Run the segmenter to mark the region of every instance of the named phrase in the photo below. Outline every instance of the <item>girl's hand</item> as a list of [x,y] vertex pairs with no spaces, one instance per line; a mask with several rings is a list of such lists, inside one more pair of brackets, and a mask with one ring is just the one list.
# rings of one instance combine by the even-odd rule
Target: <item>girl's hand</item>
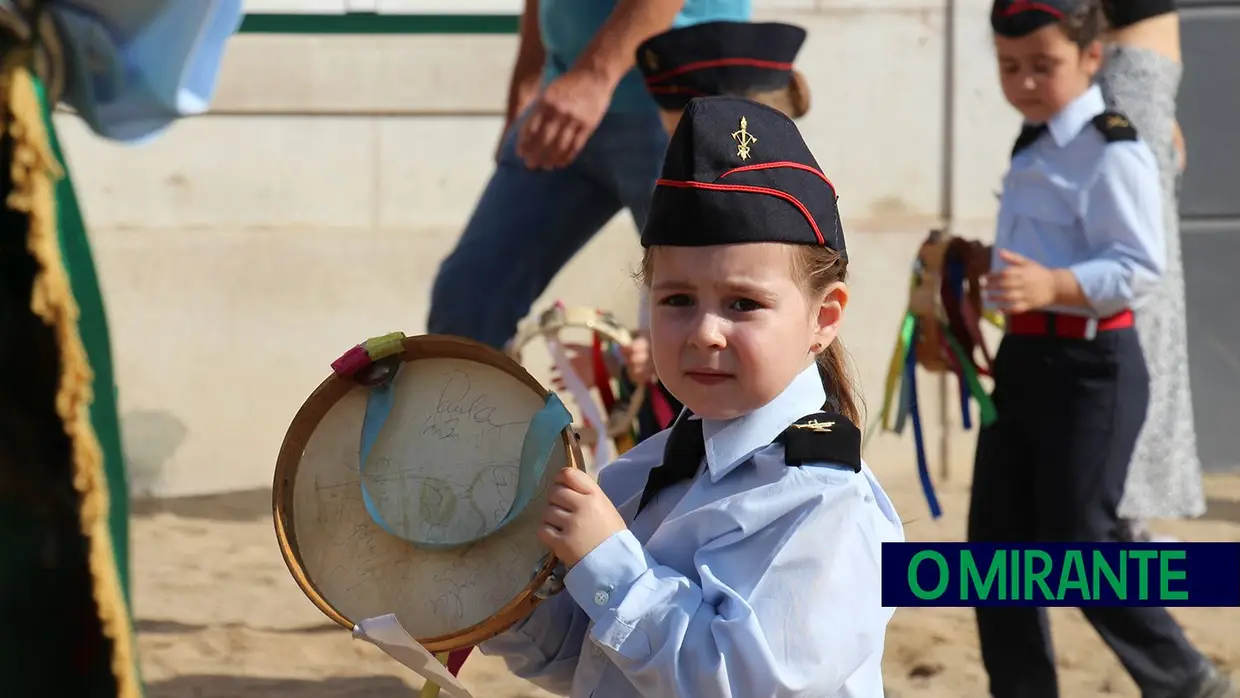
[[1001,270],[987,275],[985,289],[988,298],[1004,312],[1014,314],[1030,311],[1053,304],[1056,296],[1056,284],[1053,271],[1031,260],[1011,251],[1000,249],[998,255],[1008,266]]
[[644,385],[653,378],[654,368],[649,340],[645,332],[640,332],[635,335],[631,344],[622,348],[621,352],[625,365],[627,375],[634,385]]
[[612,535],[627,528],[622,517],[595,481],[586,473],[574,468],[564,468],[556,477],[549,490],[548,504],[543,515],[543,524],[538,533],[539,540],[550,549],[555,556],[571,567]]

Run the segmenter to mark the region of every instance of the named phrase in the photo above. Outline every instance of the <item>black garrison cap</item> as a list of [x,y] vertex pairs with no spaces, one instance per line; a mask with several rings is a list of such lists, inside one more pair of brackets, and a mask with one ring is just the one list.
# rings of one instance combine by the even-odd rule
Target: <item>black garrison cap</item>
[[1075,13],[1085,6],[1087,0],[995,0],[991,13],[991,25],[994,32],[1005,37],[1016,38],[1024,36],[1040,29],[1045,26],[1056,23]]
[[636,59],[650,92],[662,109],[681,110],[693,96],[743,95],[786,88],[792,79],[793,62],[807,35],[803,28],[789,24],[718,21],[697,24],[670,30],[649,38],[638,47]]
[[719,96],[691,99],[671,138],[642,235],[642,246],[699,246],[759,242],[773,242],[826,246],[846,257],[845,242],[838,211],[836,189],[820,168],[791,118],[778,110],[741,97]]

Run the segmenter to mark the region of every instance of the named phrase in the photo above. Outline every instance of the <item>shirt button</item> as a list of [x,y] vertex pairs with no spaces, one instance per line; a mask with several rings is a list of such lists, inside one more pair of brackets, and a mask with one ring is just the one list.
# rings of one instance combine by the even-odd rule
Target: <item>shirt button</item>
[[603,606],[609,602],[610,598],[609,592],[605,590],[597,590],[594,596],[594,601],[596,605]]

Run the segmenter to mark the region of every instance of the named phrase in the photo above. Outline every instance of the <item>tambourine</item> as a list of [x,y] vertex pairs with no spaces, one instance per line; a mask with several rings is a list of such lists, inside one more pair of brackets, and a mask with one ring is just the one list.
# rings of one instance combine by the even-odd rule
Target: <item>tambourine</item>
[[575,426],[583,444],[589,446],[597,446],[599,431],[604,431],[620,452],[631,448],[635,422],[646,395],[646,385],[637,385],[631,394],[618,399],[611,391],[611,376],[600,365],[604,362],[596,344],[595,366],[596,370],[595,383],[603,403],[601,411],[585,384],[573,371],[559,346],[558,336],[562,331],[572,328],[586,329],[623,347],[633,343],[632,334],[610,313],[592,308],[567,306],[557,302],[537,317],[536,321],[524,323],[505,351],[514,361],[521,362],[524,348],[533,340],[540,337],[547,341],[549,349],[567,388],[583,412],[587,423]]
[[942,308],[941,292],[944,257],[950,237],[937,230],[931,232],[919,247],[913,266],[914,284],[910,292],[908,310],[922,321],[919,325],[920,331],[915,341],[916,360],[924,369],[934,372],[940,372],[948,369],[947,359],[943,352],[941,334]]
[[981,243],[950,235],[938,229],[930,232],[919,248],[913,267],[913,279],[908,309],[919,321],[915,347],[917,363],[930,372],[959,372],[960,359],[965,358],[976,364],[973,358],[974,348],[981,348],[986,365],[978,365],[985,374],[991,359],[980,331],[980,324],[985,315],[981,295],[981,279],[989,268],[989,250]]
[[[883,430],[900,434],[911,417],[919,475],[932,517],[938,519],[941,512],[928,466],[916,375],[917,366],[939,375],[942,428],[941,450],[944,469],[947,462],[947,382],[952,375],[958,381],[962,427],[971,429],[970,400],[977,403],[981,425],[989,425],[995,418],[995,407],[979,377],[988,373],[992,360],[980,328],[983,319],[999,325],[994,315],[986,312],[981,299],[981,280],[989,268],[989,250],[981,243],[953,236],[941,230],[933,230],[920,245],[911,270],[909,302],[903,316],[889,365],[880,417]],[[985,362],[976,360],[978,348]]]
[[294,417],[278,454],[273,487],[273,517],[279,545],[289,571],[307,597],[330,619],[351,630],[364,620],[390,614],[429,652],[440,653],[473,647],[524,619],[542,599],[562,589],[563,568],[536,537],[551,478],[565,466],[582,469],[583,459],[570,426],[571,416],[558,398],[502,352],[463,338],[434,335],[409,337],[396,333],[357,345],[333,364],[334,372],[315,389]]

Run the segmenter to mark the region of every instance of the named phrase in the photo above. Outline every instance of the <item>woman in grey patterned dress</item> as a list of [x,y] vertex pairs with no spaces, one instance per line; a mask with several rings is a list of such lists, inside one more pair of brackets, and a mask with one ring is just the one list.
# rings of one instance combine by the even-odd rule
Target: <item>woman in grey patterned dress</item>
[[1139,538],[1148,537],[1143,521],[1154,518],[1183,518],[1203,515],[1205,507],[1189,383],[1184,281],[1178,215],[1178,182],[1184,157],[1175,111],[1181,72],[1178,17],[1170,0],[1164,2],[1119,0],[1109,14],[1113,29],[1104,66],[1098,80],[1109,107],[1126,115],[1157,157],[1162,177],[1166,228],[1167,264],[1163,286],[1136,314],[1138,332],[1151,377],[1150,401],[1146,421],[1136,446],[1119,514],[1133,524],[1133,534]]

